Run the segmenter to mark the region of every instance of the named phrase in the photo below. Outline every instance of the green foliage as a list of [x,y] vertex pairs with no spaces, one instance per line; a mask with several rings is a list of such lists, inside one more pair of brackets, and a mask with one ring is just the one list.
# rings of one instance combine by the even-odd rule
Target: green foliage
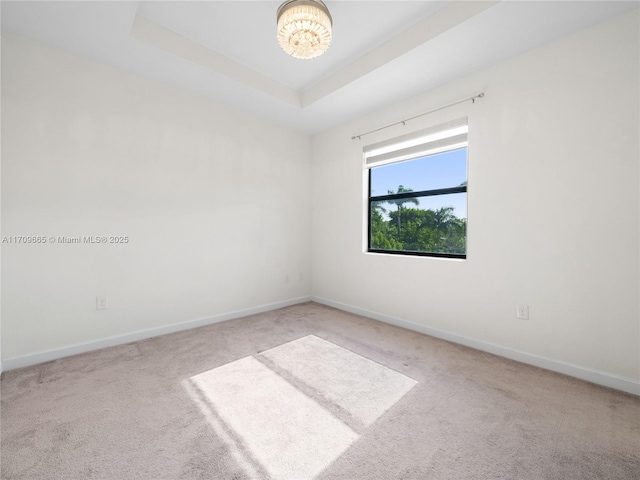
[[371,228],[371,248],[375,249],[394,250],[403,250],[403,245],[394,234],[395,234],[395,228],[390,227],[389,223],[384,220],[380,210],[381,206],[376,207],[375,203],[372,209]]
[[[374,202],[371,215],[371,248],[376,249],[438,253],[466,254],[466,219],[455,217],[453,207],[443,207],[436,210],[414,208],[406,205],[420,205],[416,198],[389,200],[385,202]],[[389,190],[389,194],[409,192],[413,190],[401,186],[394,192]],[[381,205],[385,203],[392,205],[396,207],[395,211],[387,212]]]
[[[387,200],[387,203],[391,204],[396,206],[397,210],[396,221],[396,225],[398,236],[400,236],[401,232],[401,226],[403,206],[409,204],[419,205],[419,201],[415,198],[406,198],[408,199],[403,199]],[[388,190],[389,195],[395,194],[412,192],[413,190],[400,185],[396,191]]]

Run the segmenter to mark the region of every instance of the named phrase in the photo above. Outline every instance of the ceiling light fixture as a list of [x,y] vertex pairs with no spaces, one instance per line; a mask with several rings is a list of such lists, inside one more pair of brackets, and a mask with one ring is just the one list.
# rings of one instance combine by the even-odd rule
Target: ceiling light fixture
[[277,12],[277,40],[284,51],[295,58],[304,59],[309,59],[317,57],[325,52],[329,47],[331,42],[332,18],[326,5],[321,0],[289,0],[280,5]]

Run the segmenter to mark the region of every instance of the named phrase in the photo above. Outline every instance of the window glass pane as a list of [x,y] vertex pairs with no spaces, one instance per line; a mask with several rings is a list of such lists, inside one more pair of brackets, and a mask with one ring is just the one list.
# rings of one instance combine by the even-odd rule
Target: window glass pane
[[466,221],[467,217],[466,192],[396,200],[371,202],[371,228],[370,249],[420,252],[427,253],[466,254]]
[[421,191],[455,187],[467,182],[467,148],[463,148],[412,160],[371,168],[371,196],[387,195],[389,193],[396,193],[399,186],[416,191]]

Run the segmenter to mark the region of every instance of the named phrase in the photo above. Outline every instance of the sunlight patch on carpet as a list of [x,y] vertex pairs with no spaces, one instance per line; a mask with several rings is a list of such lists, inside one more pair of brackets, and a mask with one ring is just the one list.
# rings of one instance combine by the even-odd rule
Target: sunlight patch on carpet
[[310,335],[266,351],[254,357],[247,357],[194,376],[184,382],[184,387],[218,435],[230,448],[239,465],[252,477],[269,478],[273,480],[313,479],[345,452],[359,437],[359,433],[337,416],[334,412],[357,419],[362,429],[369,426],[411,389],[417,382],[397,372],[325,340]]
[[325,398],[348,412],[367,426],[373,423],[411,389],[417,382],[400,373],[339,346],[313,335],[310,335],[268,350],[261,354],[302,382],[314,389]]
[[192,382],[205,396],[222,420],[231,428],[251,454],[274,480],[305,479],[313,478],[342,453],[357,439],[358,435],[315,401],[304,394],[254,358],[247,357],[193,377]]

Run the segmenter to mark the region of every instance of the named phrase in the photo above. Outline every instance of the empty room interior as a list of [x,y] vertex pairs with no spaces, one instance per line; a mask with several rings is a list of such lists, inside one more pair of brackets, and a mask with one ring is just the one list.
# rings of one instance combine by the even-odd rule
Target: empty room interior
[[445,480],[640,479],[640,1],[76,1],[1,1],[1,156],[0,475],[2,479]]

